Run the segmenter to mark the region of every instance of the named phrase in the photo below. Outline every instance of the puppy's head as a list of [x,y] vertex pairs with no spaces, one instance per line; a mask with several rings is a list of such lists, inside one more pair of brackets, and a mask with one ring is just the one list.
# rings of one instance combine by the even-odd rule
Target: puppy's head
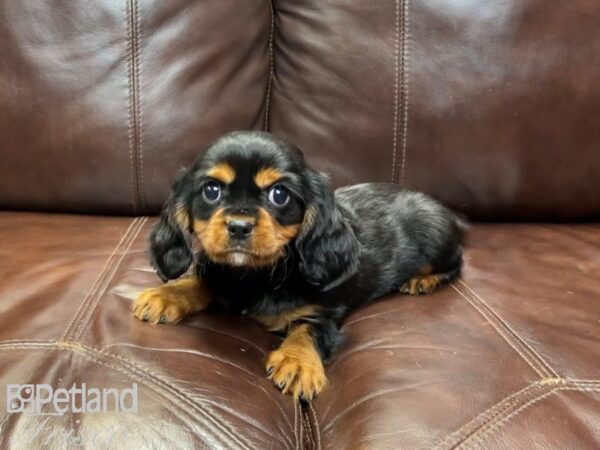
[[225,135],[210,146],[191,168],[181,174],[173,185],[172,193],[151,236],[151,250],[154,265],[163,280],[176,278],[185,272],[192,262],[195,243],[202,254],[213,262],[227,266],[257,269],[268,268],[286,257],[286,253],[295,249],[299,257],[299,267],[309,282],[324,289],[337,285],[357,270],[358,244],[351,228],[342,216],[335,202],[332,189],[324,176],[306,166],[302,153],[295,147],[267,133],[257,132],[236,132]]

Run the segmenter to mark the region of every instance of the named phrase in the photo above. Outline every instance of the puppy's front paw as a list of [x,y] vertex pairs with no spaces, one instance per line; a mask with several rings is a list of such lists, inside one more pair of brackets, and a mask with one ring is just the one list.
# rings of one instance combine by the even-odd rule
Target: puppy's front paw
[[172,290],[168,285],[155,288],[147,289],[141,292],[133,303],[132,310],[135,317],[141,320],[148,321],[154,324],[161,323],[175,323],[181,320],[185,316],[192,311],[193,307],[191,300],[185,294]]
[[422,295],[431,293],[441,282],[441,278],[437,275],[428,275],[426,276],[421,276],[415,277],[409,280],[400,287],[399,291],[402,293],[412,295]]
[[284,393],[292,394],[295,399],[312,400],[326,386],[327,382],[323,365],[318,353],[312,348],[291,345],[289,346],[284,346],[270,353],[267,358],[266,367],[268,378]]

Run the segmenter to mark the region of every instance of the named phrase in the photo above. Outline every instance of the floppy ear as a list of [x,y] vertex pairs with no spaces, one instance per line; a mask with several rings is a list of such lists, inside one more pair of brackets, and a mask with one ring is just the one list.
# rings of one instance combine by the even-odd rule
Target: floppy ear
[[300,257],[300,269],[307,281],[325,291],[337,286],[354,274],[358,268],[359,244],[350,224],[343,216],[335,200],[333,191],[327,178],[323,175],[311,169],[307,169],[304,178],[307,183],[308,198],[307,207],[300,234],[296,240],[296,248]]
[[150,248],[152,265],[163,282],[179,277],[186,272],[193,260],[193,254],[190,229],[190,221],[187,203],[184,199],[188,173],[184,172],[178,176],[172,187],[172,192],[162,211],[160,220],[154,227],[150,236]]

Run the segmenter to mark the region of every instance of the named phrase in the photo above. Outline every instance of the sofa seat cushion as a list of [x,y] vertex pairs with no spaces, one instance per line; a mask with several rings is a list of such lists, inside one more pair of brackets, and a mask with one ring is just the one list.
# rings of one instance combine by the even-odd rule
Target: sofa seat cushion
[[[1,448],[65,447],[77,442],[86,447],[108,448],[118,442],[141,448],[175,445],[180,448],[420,448],[461,446],[475,448],[561,447],[587,448],[600,446],[600,321],[600,225],[475,225],[470,233],[463,278],[427,297],[390,296],[352,314],[345,323],[347,341],[328,365],[329,387],[312,404],[299,406],[278,392],[264,376],[263,359],[279,340],[250,321],[213,312],[198,313],[175,326],[153,326],[134,319],[129,310],[137,291],[160,283],[148,262],[146,247],[152,218],[123,218],[0,212],[0,315],[0,379],[6,384],[47,384],[54,387],[80,385],[120,389],[138,385],[138,412],[93,414],[70,411],[58,416],[37,416],[25,413],[0,413]],[[6,404],[7,391],[2,388],[0,402]]]
[[6,414],[6,408],[1,409],[1,448],[70,448],[81,442],[85,448],[114,448],[125,443],[131,448],[275,448],[300,448],[301,436],[300,408],[277,391],[265,377],[263,362],[265,354],[277,345],[277,339],[251,322],[217,314],[199,314],[175,326],[153,326],[133,318],[130,311],[132,299],[140,289],[161,283],[149,265],[146,249],[152,219],[18,213],[0,213],[0,274],[0,306],[1,310],[0,345],[0,404],[6,405],[7,384],[47,384],[55,388],[76,386],[123,389],[138,385],[138,413],[109,412],[100,414],[67,412],[64,416],[36,416],[26,413]]
[[368,448],[387,449],[410,448],[598,448],[600,444],[600,270],[600,225],[532,225],[491,224],[473,226],[465,255],[465,267],[461,279],[429,296],[419,297],[396,296],[375,303],[349,316],[345,325],[347,340],[328,370],[331,386],[314,404],[324,448]]

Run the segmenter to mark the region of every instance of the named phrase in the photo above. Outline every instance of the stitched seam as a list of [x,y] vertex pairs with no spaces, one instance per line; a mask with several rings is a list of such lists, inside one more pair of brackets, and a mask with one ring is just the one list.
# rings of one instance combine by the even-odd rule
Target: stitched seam
[[[203,410],[201,405],[190,399],[182,392],[178,389],[171,386],[165,381],[158,376],[138,366],[134,363],[121,356],[96,350],[96,349],[82,345],[78,343],[49,341],[39,342],[31,342],[23,341],[23,344],[14,344],[4,345],[0,342],[0,350],[29,350],[34,349],[67,350],[78,354],[94,362],[99,363],[116,370],[124,374],[130,378],[136,378],[143,381],[147,381],[146,386],[153,385],[155,392],[165,395],[174,393],[181,401],[177,402],[172,402],[180,406],[185,404],[192,407],[207,417],[211,422],[215,422],[216,426],[226,426],[220,423]],[[120,361],[123,367],[114,366],[105,361],[100,361],[99,356],[103,356],[113,359],[117,364]],[[219,430],[225,433],[228,430]],[[167,397],[172,401],[172,396]],[[250,448],[246,446],[242,448]]]
[[105,352],[100,352],[90,347],[80,346],[91,353],[104,355],[108,357],[122,362],[123,366],[127,366],[131,372],[138,372],[142,378],[147,380],[156,386],[158,391],[166,392],[167,391],[175,395],[181,400],[181,404],[187,404],[192,407],[205,416],[208,420],[213,422],[216,427],[224,434],[228,434],[231,440],[236,442],[243,448],[250,448],[247,442],[242,442],[235,433],[226,426],[226,424],[220,422],[203,409],[201,405],[190,399],[191,395],[182,390],[174,387],[157,375],[139,366],[135,363],[122,356]]
[[80,315],[83,315],[82,309],[87,302],[89,298],[97,288],[98,283],[102,280],[103,276],[110,266],[110,262],[127,239],[128,239],[131,228],[138,220],[136,217],[130,224],[125,233],[106,261],[80,304],[76,312],[71,319],[60,340],[68,340],[68,336],[77,318],[77,322],[81,319]]
[[[11,349],[21,349],[25,350],[36,349],[46,349],[67,350],[78,354],[93,362],[98,363],[118,371],[130,378],[136,379],[157,393],[166,397],[185,411],[191,406],[195,410],[203,416],[217,428],[222,433],[227,436],[241,448],[250,449],[250,446],[246,442],[242,442],[226,425],[210,415],[201,405],[190,399],[190,394],[172,386],[165,380],[149,371],[118,355],[98,351],[93,348],[82,345],[78,343],[66,342],[49,342],[47,345],[42,343],[18,345],[14,344],[4,345],[0,345],[0,350]],[[102,361],[99,357],[105,357],[111,359],[120,366],[111,365],[106,361]],[[216,432],[215,436],[220,436]]]
[[140,198],[142,214],[146,209],[146,204],[144,188],[143,159],[143,120],[141,102],[141,68],[142,62],[140,45],[141,27],[141,16],[139,11],[138,0],[134,0],[136,12],[136,84],[137,92],[136,96],[138,120],[138,134],[139,170],[138,174],[139,178],[138,183],[138,193]]
[[270,8],[271,20],[269,36],[269,45],[268,49],[269,53],[269,73],[266,92],[265,101],[264,127],[264,131],[269,131],[269,125],[270,103],[272,84],[274,73],[274,38],[275,16],[273,0],[268,0],[269,6]]
[[510,339],[510,335],[508,335],[503,331],[501,326],[494,321],[494,317],[481,308],[472,300],[456,287],[455,283],[451,283],[452,288],[456,290],[459,294],[485,318],[487,319],[490,324],[511,347],[521,356],[540,377],[544,378],[550,376],[544,372],[543,368],[539,368],[522,349],[520,349],[518,345]]
[[127,26],[128,48],[128,63],[127,67],[129,98],[128,112],[129,118],[128,128],[129,138],[129,152],[131,169],[130,170],[131,183],[132,187],[134,213],[138,213],[140,208],[139,205],[139,200],[136,167],[137,169],[136,154],[136,126],[134,78],[134,66],[135,58],[134,41],[133,36],[134,32],[132,23],[134,14],[132,0],[128,0],[126,5],[127,11]]
[[80,316],[74,324],[70,337],[64,336],[64,341],[75,341],[78,339],[78,335],[81,324],[87,316],[89,307],[93,302],[99,289],[101,289],[105,282],[107,277],[112,278],[111,269],[114,266],[115,262],[123,258],[124,254],[123,249],[127,247],[133,236],[139,228],[140,221],[138,220],[127,236],[124,236],[119,246],[107,261],[101,276],[98,278],[98,282],[86,297],[82,305],[85,303],[85,308],[82,309]]
[[81,336],[94,311],[96,308],[100,298],[101,298],[124,258],[128,253],[132,245],[135,241],[147,219],[144,216],[136,225],[123,245],[121,251],[118,252],[118,257],[109,265],[109,269],[105,274],[101,282],[96,289],[96,290],[90,297],[90,306],[83,314],[83,316],[76,327],[70,340],[73,341],[77,341]]
[[497,313],[472,289],[464,282],[458,278],[458,282],[460,282],[467,289],[471,292],[473,296],[481,302],[498,321],[504,325],[504,326],[513,336],[518,341],[529,350],[533,357],[537,359],[539,364],[541,364],[548,371],[551,376],[559,378],[559,374],[530,346],[501,316]]
[[309,446],[309,448],[314,449],[315,449],[315,443],[314,436],[307,413],[306,409],[302,407],[302,416],[303,420],[302,421],[305,428],[307,432],[307,442]]
[[400,185],[404,187],[404,180],[407,144],[408,124],[409,98],[409,90],[408,67],[409,49],[408,40],[409,42],[410,20],[410,0],[403,0],[403,21],[402,44],[401,75],[402,74],[401,82],[402,102],[402,156],[400,174]]
[[[581,388],[570,386],[553,387],[551,390],[536,397],[520,406],[519,408],[506,416],[498,420],[490,427],[480,433],[473,434],[468,438],[471,440],[476,437],[478,437],[473,444],[473,448],[475,448],[491,435],[494,431],[500,430],[504,426],[514,417],[536,403],[560,391],[572,391],[587,392],[600,391],[600,388]],[[464,448],[466,441],[456,448]]]
[[[450,444],[447,448],[453,448],[468,436],[474,433],[485,426],[498,416],[504,416],[519,406],[521,401],[528,398],[531,398],[533,394],[539,394],[534,391],[546,391],[558,385],[571,385],[585,388],[596,387],[600,389],[600,380],[582,380],[567,378],[547,378],[535,382],[528,385],[522,389],[506,397],[471,420],[455,432],[449,435],[439,444],[434,449],[440,449],[451,440],[455,441],[454,444]],[[478,426],[477,422],[484,422]]]
[[392,182],[397,184],[397,175],[396,170],[397,162],[397,158],[398,110],[399,72],[400,33],[400,0],[395,0],[395,45],[394,56],[395,60],[394,73],[394,102],[393,125],[393,149],[392,172]]
[[127,30],[127,66],[128,88],[128,139],[129,147],[130,169],[130,177],[133,199],[133,209],[135,214],[139,210],[136,180],[134,152],[135,147],[134,132],[135,127],[134,120],[134,107],[133,92],[132,88],[133,84],[133,47],[131,35],[133,35],[131,21],[132,14],[131,1],[128,0],[126,4]]
[[138,5],[137,0],[129,0],[127,9],[128,13],[128,27],[130,55],[129,60],[129,77],[130,103],[129,107],[130,123],[130,151],[132,162],[133,192],[134,198],[134,213],[140,213],[143,208],[140,181],[140,156],[141,150],[140,143],[139,90],[139,71],[138,67],[139,61],[139,22]]
[[[112,354],[102,353],[112,358],[115,357],[125,363],[129,364],[128,370],[123,368],[113,367],[127,375],[128,373],[135,373],[141,380],[145,380],[155,387],[154,391],[164,395],[168,393],[176,396],[179,400],[179,405],[183,408],[190,406],[199,413],[204,416],[207,421],[212,423],[218,431],[229,437],[230,441],[234,442],[244,449],[250,449],[249,444],[245,442],[224,424],[219,421],[215,418],[199,404],[191,400],[189,394],[185,395],[182,391],[174,387],[170,386],[168,382],[131,362]],[[90,358],[92,361],[103,362],[95,358]],[[93,354],[98,353],[90,349]],[[214,434],[218,436],[219,432]]]
[[298,425],[297,421],[298,419],[298,410],[297,405],[298,404],[294,403],[294,423],[293,427],[294,431],[295,444],[294,446],[295,450],[298,450],[300,446],[299,446]]
[[320,429],[317,415],[312,403],[309,403],[309,408],[311,412],[313,415],[313,422],[315,426],[315,431],[317,442],[317,449],[320,450],[321,448],[321,442]]
[[527,391],[539,389],[540,385],[538,381],[528,385],[522,389],[506,397],[484,411],[457,430],[446,437],[440,444],[436,445],[435,450],[443,448],[449,441],[461,441],[472,432],[469,430],[477,427],[478,422],[487,422],[497,415],[514,405],[513,400],[519,397],[526,395]]
[[580,385],[586,384],[595,385],[600,385],[600,380],[589,380],[581,379],[566,378],[569,382]]
[[[306,412],[306,410],[304,410],[304,418],[306,422],[306,428],[309,433],[311,438],[313,437],[313,433],[312,428],[310,425],[310,420],[308,419],[308,415]],[[311,441],[313,440],[312,438]]]
[[[303,448],[309,450],[307,449],[312,449],[312,445],[310,436],[310,432],[308,432],[307,435],[306,440],[303,444]],[[304,412],[301,408],[301,414],[300,418],[301,424],[303,430],[306,430],[306,419],[304,413]]]
[[307,431],[310,438],[311,447],[314,448],[315,444],[313,431],[306,410],[304,410],[303,413],[305,425]]
[[299,404],[296,404],[295,408],[298,408],[298,415],[299,421],[298,425],[299,429],[299,448],[303,448],[304,446],[304,429],[301,422],[302,419],[301,414],[302,414],[301,409]]
[[[158,393],[163,394],[168,390],[149,377],[153,377],[165,385],[167,383],[157,376],[151,373],[120,356],[100,351],[80,344],[64,343],[52,341],[31,340],[18,340],[0,341],[0,350],[21,349],[52,349],[76,351],[81,354],[85,352],[90,353],[95,356],[100,355],[126,362],[141,373],[138,377],[153,384],[157,389]],[[567,379],[574,386],[555,387],[552,391],[559,390],[588,391],[600,391],[600,380],[585,380]],[[85,355],[90,361],[99,362],[124,374],[131,377],[133,371],[120,368],[98,360],[87,355]],[[178,389],[172,387],[167,385],[167,387],[176,392],[182,399],[180,406],[184,403],[191,403],[194,408],[201,410],[201,406],[183,395]],[[524,404],[516,411],[500,420],[506,421],[528,406],[528,404]],[[595,387],[584,386],[580,386],[583,384],[593,384]],[[531,405],[535,400],[528,402]],[[485,433],[491,432],[491,429]]]
[[110,282],[115,275],[123,260],[128,253],[132,245],[135,241],[143,227],[147,219],[145,216],[139,222],[128,241],[120,255],[113,265],[112,269],[106,275],[101,285],[99,285],[97,292],[92,296],[91,305],[85,314],[85,319],[80,322],[71,339],[73,341],[79,340],[95,310],[101,298],[105,292]]
[[49,340],[43,341],[23,340],[20,342],[11,341],[8,344],[0,343],[0,351],[5,350],[22,349],[26,350],[30,349],[57,348],[57,342]]
[[15,343],[17,344],[30,343],[34,344],[41,343],[49,343],[56,342],[52,340],[36,339],[11,339],[9,340],[1,340],[0,342],[0,346],[1,346],[5,344],[11,344]]
[[120,240],[108,258],[84,297],[77,310],[71,319],[60,340],[68,340],[68,336],[76,322],[78,322],[83,314],[82,309],[86,305],[88,300],[97,288],[98,283],[101,281],[105,273],[110,268],[110,262],[121,247],[129,237],[131,230],[139,219],[137,218],[131,222]]

